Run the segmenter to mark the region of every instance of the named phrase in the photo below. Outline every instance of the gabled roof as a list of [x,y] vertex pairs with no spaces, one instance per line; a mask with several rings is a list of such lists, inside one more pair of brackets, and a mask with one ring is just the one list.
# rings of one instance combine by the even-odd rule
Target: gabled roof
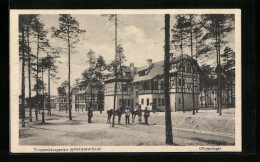
[[[137,68],[137,72],[147,70],[148,73],[147,74],[143,76],[139,76],[138,72],[137,74],[135,76],[133,81],[131,82],[138,82],[143,81],[150,80],[157,76],[165,74],[164,73],[164,61],[154,62],[150,67],[148,65],[140,67]],[[184,63],[188,60],[192,61],[196,61],[189,56],[190,55],[185,54],[183,56],[178,56],[171,59],[173,60],[170,60],[170,64],[174,64],[178,63],[182,61],[182,57],[183,57],[183,63]],[[172,73],[175,73],[179,71],[181,69],[179,68],[175,69],[173,69],[168,72]],[[197,62],[196,65],[198,66]]]
[[[138,82],[152,79],[157,76],[160,75],[164,74],[163,73],[164,67],[163,69],[164,61],[158,61],[160,62],[152,63],[154,64],[150,67],[148,68],[148,65],[146,69],[143,67],[141,68],[142,70],[137,69],[140,71],[142,71],[148,69],[149,69],[148,74],[143,76],[139,76],[139,74],[136,74],[133,81],[131,82]],[[152,69],[150,69],[149,68],[150,68]]]

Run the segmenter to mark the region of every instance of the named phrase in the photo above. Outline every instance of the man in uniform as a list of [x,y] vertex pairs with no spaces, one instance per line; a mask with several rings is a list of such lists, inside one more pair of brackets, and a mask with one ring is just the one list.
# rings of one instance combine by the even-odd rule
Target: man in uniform
[[144,112],[145,124],[148,125],[148,119],[150,115],[150,113],[147,109],[147,107],[146,107]]
[[91,123],[91,119],[93,116],[93,112],[91,107],[89,105],[88,116],[88,123]]
[[125,118],[126,124],[130,124],[129,120],[130,112],[129,108],[126,108],[125,113]]

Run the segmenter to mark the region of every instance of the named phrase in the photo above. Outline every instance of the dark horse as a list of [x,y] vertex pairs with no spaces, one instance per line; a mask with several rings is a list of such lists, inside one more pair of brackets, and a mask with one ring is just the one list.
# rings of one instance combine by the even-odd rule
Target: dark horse
[[[120,108],[115,110],[115,116],[118,116],[118,124],[120,124],[122,114],[124,113],[124,107],[120,107]],[[108,118],[107,119],[107,123],[110,124],[111,124],[111,121],[110,120],[113,115],[113,109],[109,109],[111,110],[107,110]]]
[[132,115],[132,122],[134,125],[135,122],[135,118],[137,114],[139,123],[142,121],[142,112],[141,108],[137,108],[139,109],[133,109],[130,111]]

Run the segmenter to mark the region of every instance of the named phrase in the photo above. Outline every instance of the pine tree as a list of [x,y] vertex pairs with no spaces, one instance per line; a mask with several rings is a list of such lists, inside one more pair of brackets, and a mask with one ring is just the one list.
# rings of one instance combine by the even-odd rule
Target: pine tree
[[202,15],[203,17],[203,21],[206,22],[204,26],[207,32],[204,39],[209,39],[212,41],[212,45],[215,47],[217,59],[217,65],[216,70],[218,83],[217,86],[217,93],[218,109],[219,115],[222,115],[222,109],[221,111],[222,103],[222,97],[221,76],[222,67],[221,64],[220,51],[221,53],[221,47],[227,43],[224,39],[233,29],[234,31],[234,15],[224,14],[205,14],[207,15]]
[[174,25],[172,30],[173,36],[172,43],[176,45],[175,48],[176,50],[180,50],[181,55],[181,59],[182,61],[180,66],[181,70],[181,85],[182,103],[182,108],[183,112],[185,112],[184,105],[184,79],[183,74],[185,67],[184,62],[183,51],[184,47],[186,44],[187,39],[188,35],[189,23],[184,15],[176,15],[175,17],[176,21],[175,25]]
[[[35,80],[36,78],[36,83],[38,86],[39,77],[39,73],[40,69],[39,64],[39,54],[42,50],[43,53],[47,47],[48,49],[50,46],[48,40],[47,38],[46,40],[47,35],[47,31],[45,30],[44,29],[44,24],[39,20],[39,16],[37,16],[32,26],[32,30],[34,31],[36,39],[37,39],[36,44],[37,44],[36,53],[36,69],[34,69],[32,70],[36,72]],[[36,121],[38,121],[38,112],[40,113],[39,109],[40,108],[36,107],[35,111]],[[39,89],[35,89],[36,93],[36,97],[39,93]],[[36,105],[38,106],[39,104]]]
[[169,67],[170,69],[169,60],[170,57],[169,54],[170,47],[169,49],[170,39],[170,16],[169,14],[165,14],[165,45],[164,66],[164,94],[166,106],[165,112],[165,116],[166,134],[166,144],[173,145],[172,127],[171,114],[170,100],[169,91]]
[[70,15],[68,14],[60,14],[59,17],[59,28],[56,28],[52,27],[53,33],[53,37],[55,37],[64,40],[66,43],[67,41],[68,53],[68,89],[69,107],[69,120],[72,120],[71,107],[71,95],[70,88],[71,90],[70,82],[71,70],[70,59],[72,51],[73,47],[74,49],[74,44],[78,42],[79,40],[78,35],[85,32],[85,30],[83,30],[79,29],[79,25],[76,19]]

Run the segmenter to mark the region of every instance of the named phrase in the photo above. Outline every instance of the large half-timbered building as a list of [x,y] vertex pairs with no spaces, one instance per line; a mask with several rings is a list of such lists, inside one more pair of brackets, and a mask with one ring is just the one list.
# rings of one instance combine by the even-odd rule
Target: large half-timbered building
[[[126,107],[133,108],[136,103],[140,104],[142,109],[145,109],[146,107],[151,110],[153,104],[160,110],[164,111],[165,107],[164,90],[164,76],[163,78],[164,61],[161,61],[153,63],[151,59],[147,59],[147,65],[140,67],[135,67],[132,62],[129,67],[124,66],[123,71],[123,75],[118,77],[117,78],[116,109],[122,102]],[[187,55],[171,58],[170,63],[170,102],[172,111],[177,111],[182,110],[182,94],[184,99],[184,106],[185,110],[191,110],[193,106],[192,93],[192,72],[193,70],[194,85],[195,107],[198,107],[199,81],[199,67],[196,61]],[[105,87],[104,88],[105,102],[104,100],[105,109],[111,109],[113,108],[115,89],[115,81],[116,81],[114,76],[109,76],[104,82]]]

